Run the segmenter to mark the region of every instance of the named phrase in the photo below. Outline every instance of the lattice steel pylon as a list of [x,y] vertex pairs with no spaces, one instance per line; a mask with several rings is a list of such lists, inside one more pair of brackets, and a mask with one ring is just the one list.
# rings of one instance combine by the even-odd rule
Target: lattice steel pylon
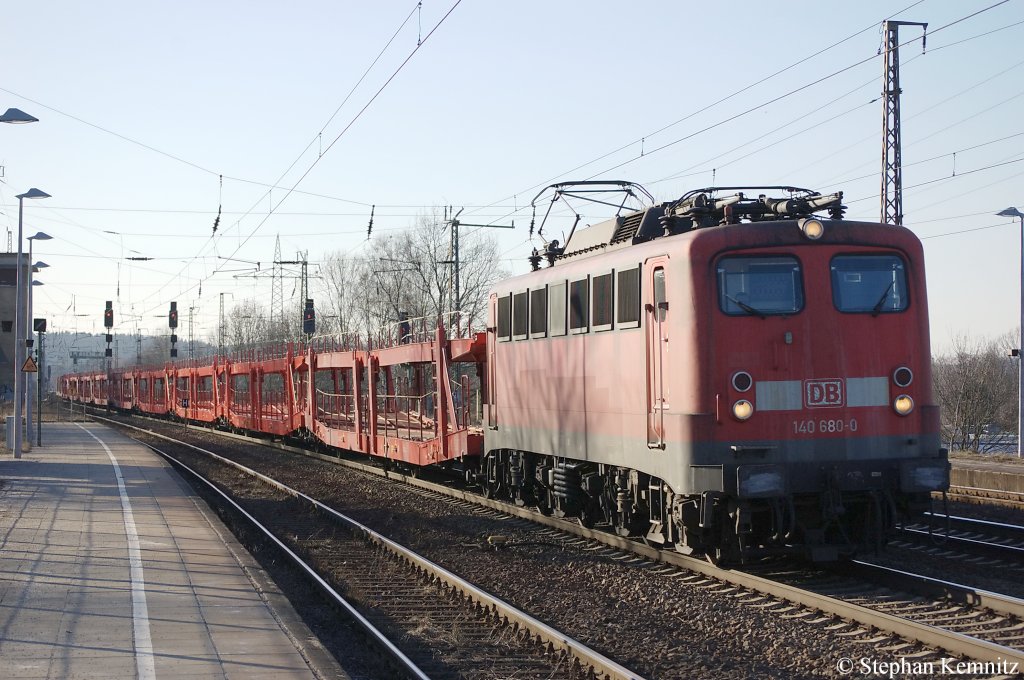
[[880,222],[901,226],[903,222],[902,191],[901,132],[899,100],[901,92],[899,80],[898,26],[921,26],[925,33],[922,39],[922,51],[925,46],[927,23],[899,21],[885,21],[883,25],[884,41],[884,87],[882,95],[883,103],[882,173],[881,184],[881,209]]
[[281,265],[281,254],[280,237],[278,233],[275,245],[274,262],[272,273],[272,292],[270,310],[270,325],[272,332],[276,332],[278,325],[283,327],[284,321],[283,280],[283,269]]

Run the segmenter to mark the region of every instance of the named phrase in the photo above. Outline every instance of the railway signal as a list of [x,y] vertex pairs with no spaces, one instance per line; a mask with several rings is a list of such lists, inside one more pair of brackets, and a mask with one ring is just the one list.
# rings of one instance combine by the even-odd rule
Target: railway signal
[[105,302],[104,319],[104,326],[107,330],[105,337],[106,344],[105,353],[105,357],[112,357],[112,350],[111,345],[113,337],[110,331],[113,327],[114,323],[114,315],[112,305],[112,301],[109,300]]
[[312,298],[307,298],[305,301],[305,305],[303,313],[303,324],[302,329],[304,334],[311,337],[315,332],[315,319],[314,302]]
[[176,345],[178,338],[174,331],[178,326],[178,313],[176,301],[171,301],[168,316],[168,323],[169,327],[172,331],[170,338],[171,342],[170,354],[170,358],[175,358],[178,356]]

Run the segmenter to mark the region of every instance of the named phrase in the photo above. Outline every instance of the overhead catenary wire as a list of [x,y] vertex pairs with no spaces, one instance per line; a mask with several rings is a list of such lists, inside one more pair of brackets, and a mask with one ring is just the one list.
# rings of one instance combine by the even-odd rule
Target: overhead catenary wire
[[[646,133],[614,149],[589,160],[570,169],[559,173],[543,181],[534,184],[494,203],[499,203],[514,199],[517,194],[528,194],[559,179],[636,145],[641,144],[648,138],[665,131],[777,77],[810,60],[874,28],[879,22],[875,22],[842,39],[831,44],[776,71],[734,91],[727,95],[685,116],[654,131]],[[920,4],[925,0],[919,0],[892,15],[896,16]],[[516,211],[497,218],[501,221],[520,211]],[[490,207],[495,204],[491,204],[485,207]]]
[[[266,223],[270,216],[274,214],[274,209],[288,199],[291,194],[298,186],[362,116],[411,60],[461,3],[462,0],[457,0],[434,26],[410,52],[400,64],[327,146],[318,157],[314,159],[302,174],[292,185],[285,194],[268,212],[240,243],[231,251],[231,255],[237,253],[260,228]],[[152,294],[143,299],[140,303],[152,298]],[[187,292],[198,286],[193,286],[183,292]],[[216,268],[213,273],[217,272]]]
[[[284,171],[274,183],[274,187],[279,185],[312,146],[315,143],[320,143],[322,134],[338,114],[348,100],[389,47],[416,10],[415,7],[402,23],[375,58],[320,130]],[[257,198],[249,209],[241,217],[249,216],[265,198],[271,201],[271,208],[255,229],[259,229],[274,212],[274,207],[271,197],[272,188],[268,188],[266,192]],[[216,227],[205,245],[200,250],[200,254],[206,246],[212,243],[216,250]],[[322,148],[313,163],[314,167],[326,152]],[[248,239],[248,238],[236,247],[232,254],[236,253]],[[297,181],[285,196],[286,199],[297,186]],[[240,220],[236,220],[233,226],[240,228]],[[276,205],[281,205],[282,200]]]
[[[783,100],[876,59],[880,56],[875,54],[807,83],[696,130],[688,134],[632,157],[584,178],[590,180],[607,174],[688,140],[739,119],[765,107]],[[1007,3],[1010,0],[1001,0],[993,4],[947,23],[931,31],[931,36],[962,22]],[[635,145],[636,141],[602,155],[567,172],[573,172]],[[857,32],[839,42],[827,47],[825,51],[878,25],[874,23],[868,27]],[[563,173],[544,183],[540,183],[516,193],[524,193],[545,185],[565,174]],[[515,211],[501,216],[498,220],[503,220],[515,216],[519,211]],[[901,46],[916,42],[919,38],[915,37],[904,42]],[[918,3],[914,4],[890,16],[896,16],[913,7]],[[747,90],[752,85],[737,91],[737,94]],[[511,197],[505,197],[500,202],[508,201]],[[647,134],[641,138],[648,138],[652,134]]]
[[[674,146],[701,134],[748,115],[753,112],[804,91],[861,65],[877,59],[880,55],[876,54],[856,62],[815,80],[797,87],[726,118],[699,129],[693,132],[666,143],[647,152],[648,156]],[[999,2],[948,23],[932,31],[932,35],[980,14],[1004,4],[1010,0],[1000,0]],[[635,156],[587,178],[592,179],[599,175],[608,173],[641,159],[644,156]],[[919,38],[915,37],[901,43],[900,47],[916,42]]]

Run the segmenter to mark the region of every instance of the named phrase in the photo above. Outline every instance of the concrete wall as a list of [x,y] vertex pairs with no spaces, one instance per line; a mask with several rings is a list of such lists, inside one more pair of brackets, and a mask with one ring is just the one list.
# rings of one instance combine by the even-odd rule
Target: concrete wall
[[[16,343],[14,323],[15,315],[17,253],[0,253],[0,403],[9,403],[13,398],[14,371],[20,369],[24,361],[24,343]],[[28,255],[23,253],[23,266],[22,273],[27,285],[28,267]],[[27,322],[26,332],[31,332],[31,320]],[[22,351],[16,357],[16,348],[20,344]],[[27,311],[27,303],[23,300],[23,308]]]
[[1024,474],[960,467],[953,467],[951,471],[951,484],[955,486],[962,486],[1020,493],[1024,492]]

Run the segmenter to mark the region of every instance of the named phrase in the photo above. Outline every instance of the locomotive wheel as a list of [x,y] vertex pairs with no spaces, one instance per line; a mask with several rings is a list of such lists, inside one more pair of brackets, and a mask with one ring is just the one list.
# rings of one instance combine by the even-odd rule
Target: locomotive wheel
[[705,555],[709,562],[717,567],[723,564],[738,564],[742,562],[743,552],[739,537],[733,529],[728,516],[721,523],[722,527],[717,544],[712,546],[708,546]]
[[600,507],[596,507],[596,504],[592,502],[580,511],[579,516],[579,522],[584,528],[591,529],[596,525],[599,520],[602,513]]
[[550,492],[544,488],[538,496],[536,507],[541,514],[545,516],[551,516],[553,511],[550,496]]

